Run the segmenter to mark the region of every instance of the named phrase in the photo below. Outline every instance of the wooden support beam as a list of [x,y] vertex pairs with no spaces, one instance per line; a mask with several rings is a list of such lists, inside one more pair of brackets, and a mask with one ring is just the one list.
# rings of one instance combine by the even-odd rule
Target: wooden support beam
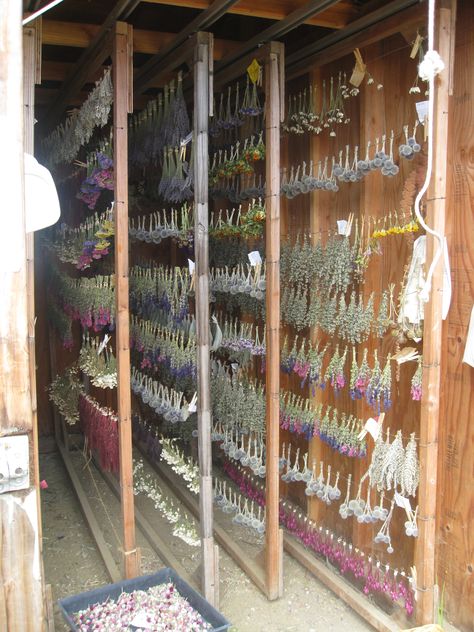
[[286,58],[287,77],[291,79],[306,73],[308,68],[327,64],[351,53],[356,47],[367,46],[397,33],[401,30],[422,24],[425,19],[424,7],[420,4],[419,0],[393,0],[379,9],[367,15],[352,22],[342,30],[320,39],[315,43],[306,46]]
[[280,72],[280,67],[284,62],[284,51],[283,44],[272,42],[267,48],[264,71],[265,79],[265,98],[266,194],[265,198],[266,210],[265,260],[266,266],[266,523],[265,540],[267,597],[272,600],[279,598],[283,591],[283,565],[279,519],[279,460],[280,342],[280,147],[281,83],[283,79]]
[[212,74],[212,62],[211,56],[213,35],[209,33],[197,33],[194,39],[194,112],[193,135],[194,165],[194,205],[195,227],[194,235],[195,253],[196,344],[197,360],[197,393],[198,439],[200,482],[200,513],[202,572],[202,591],[205,598],[213,605],[217,607],[216,588],[219,582],[216,573],[215,551],[213,535],[213,502],[211,424],[210,376],[209,305],[209,248],[208,227],[209,223],[208,188],[209,157],[208,152],[208,127],[210,100],[209,79]]
[[[433,274],[430,298],[424,309],[423,372],[420,424],[420,483],[418,495],[419,509],[418,519],[419,531],[415,549],[415,565],[417,572],[417,619],[420,624],[432,623],[435,617],[436,551],[436,527],[439,425],[440,411],[442,342],[443,262],[442,256]],[[430,227],[441,235],[445,235],[445,226],[447,183],[447,149],[449,142],[449,115],[450,109],[449,86],[450,81],[449,62],[435,80],[433,130],[433,170],[426,200],[427,213],[426,222]],[[435,23],[435,49],[447,63],[453,46],[452,19],[451,8],[445,4],[437,9]],[[432,236],[427,235],[427,246],[426,269],[428,269],[439,244]]]
[[[257,18],[264,18],[274,20],[282,20],[293,11],[300,7],[304,2],[304,0],[257,0],[241,0],[235,5],[228,10],[228,13]],[[336,6],[330,8],[315,16],[308,17],[305,23],[315,26],[319,26],[334,29],[338,29],[343,27],[352,19],[357,15],[357,11],[353,4],[349,2],[339,2]],[[212,0],[142,0],[151,4],[169,5],[204,10],[210,6]]]
[[[25,238],[23,56],[21,18],[22,5],[16,0],[3,0],[0,5],[0,135],[2,142],[0,153],[0,179],[6,212],[0,213],[0,369],[0,437],[24,433],[32,446],[33,417],[30,379],[26,249]],[[10,632],[33,632],[46,627],[41,566],[37,507],[38,495],[32,482],[24,490],[0,494],[0,626]],[[31,452],[29,458],[30,477],[34,478],[35,466]]]
[[46,121],[46,126],[51,128],[57,123],[59,118],[69,104],[69,100],[79,92],[84,84],[87,76],[100,66],[110,54],[111,35],[113,31],[114,25],[123,13],[132,5],[136,6],[136,0],[118,0],[104,22],[95,35],[87,48],[76,63],[70,76],[63,86],[58,99],[48,113]]
[[[155,55],[136,72],[134,86],[136,92],[141,93],[150,85],[150,81],[162,72],[169,68],[169,64],[172,63],[178,50],[188,39],[192,35],[197,32],[208,28],[227,12],[238,0],[215,0],[212,4],[192,21],[180,32],[175,37],[172,42],[161,51]],[[179,64],[175,63],[175,67]]]
[[[36,387],[35,321],[35,279],[34,256],[34,233],[26,233],[27,295],[28,345],[32,422],[32,444],[34,468],[34,482],[38,499],[40,496],[38,425]],[[23,29],[23,99],[24,151],[30,154],[34,155],[34,98],[35,84],[41,83],[37,63],[40,44],[37,34],[40,29],[40,25]],[[40,546],[42,551],[42,535],[41,504],[38,502],[38,530]]]
[[101,528],[87,497],[87,495],[82,486],[78,475],[71,460],[70,455],[60,441],[57,445],[65,467],[79,502],[80,507],[105,566],[108,574],[113,583],[121,581],[122,575],[112,555],[106,542]]
[[124,573],[126,578],[133,578],[139,574],[139,563],[135,539],[131,418],[130,361],[129,336],[129,277],[128,228],[128,129],[127,114],[133,110],[130,94],[132,84],[131,69],[132,50],[131,27],[124,22],[116,22],[113,49],[113,77],[114,99],[113,130],[114,164],[115,186],[114,192],[115,246],[115,274],[116,330],[117,388],[120,464],[121,503],[123,527],[123,541]]
[[311,0],[290,13],[282,19],[259,33],[242,44],[239,50],[221,60],[219,67],[222,69],[230,65],[238,59],[257,48],[263,44],[281,37],[305,22],[309,17],[322,12],[326,9],[338,3],[339,0]]
[[[77,48],[87,48],[101,29],[99,25],[52,20],[43,20],[43,31],[42,44],[56,46],[67,46]],[[163,32],[151,30],[134,29],[134,35],[133,40],[134,52],[154,55],[170,44],[176,38],[176,33]],[[240,47],[240,42],[216,38],[214,42],[214,59],[220,59],[224,56],[232,53]],[[69,63],[63,65],[69,67]]]

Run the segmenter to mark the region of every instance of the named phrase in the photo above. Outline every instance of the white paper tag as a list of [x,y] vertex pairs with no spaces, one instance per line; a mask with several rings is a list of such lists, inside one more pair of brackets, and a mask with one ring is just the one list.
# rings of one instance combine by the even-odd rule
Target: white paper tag
[[380,426],[378,422],[373,418],[369,418],[365,424],[365,428],[369,434],[373,437],[374,441],[376,441],[380,431]]
[[195,393],[188,407],[188,411],[191,413],[193,413],[197,411],[197,393]]
[[231,362],[231,367],[234,372],[238,371],[239,367],[239,364],[236,362],[232,363]]
[[188,258],[188,262],[189,272],[191,275],[194,273],[195,269],[195,262],[194,262]]
[[129,624],[139,628],[152,630],[154,628],[154,624],[148,621],[147,618],[150,615],[145,611],[139,611],[134,617],[132,621],[131,620]]
[[425,101],[421,101],[416,103],[416,108],[419,120],[423,124],[428,117],[429,107],[429,101],[427,100]]
[[193,132],[191,131],[186,137],[181,140],[181,146],[185,146],[191,141],[193,136]]
[[394,499],[397,506],[404,509],[406,511],[410,513],[412,512],[410,501],[409,499],[403,496],[397,492],[395,492]]
[[261,255],[260,255],[259,251],[253,251],[248,253],[248,257],[249,261],[252,266],[255,266],[262,263]]
[[344,220],[337,220],[337,224],[338,232],[339,235],[349,236],[351,232],[351,226],[348,221]]
[[111,336],[107,334],[106,333],[103,340],[100,344],[97,351],[97,355],[100,355],[105,348],[106,348],[108,343],[111,338]]

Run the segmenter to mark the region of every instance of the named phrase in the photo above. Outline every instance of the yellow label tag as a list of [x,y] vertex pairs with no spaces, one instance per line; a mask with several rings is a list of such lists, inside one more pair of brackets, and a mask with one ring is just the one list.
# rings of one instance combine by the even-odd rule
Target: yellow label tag
[[422,36],[418,33],[417,34],[415,41],[414,41],[412,49],[410,53],[410,58],[414,59],[418,53],[421,44],[423,40]]
[[253,59],[253,60],[247,69],[247,72],[251,81],[255,84],[258,80],[259,79],[261,66],[260,65],[256,59]]

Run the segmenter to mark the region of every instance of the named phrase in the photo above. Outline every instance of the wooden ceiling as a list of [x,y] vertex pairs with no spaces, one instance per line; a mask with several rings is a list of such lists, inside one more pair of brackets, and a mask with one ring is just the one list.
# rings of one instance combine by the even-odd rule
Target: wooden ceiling
[[[295,55],[304,47],[311,48],[314,44],[360,24],[369,16],[379,13],[383,19],[387,6],[400,10],[416,4],[417,0],[290,0],[65,0],[44,15],[42,22],[42,83],[36,90],[37,120],[46,122],[48,128],[59,121],[68,107],[81,104],[91,84],[100,76],[103,59],[97,64],[97,52],[111,26],[118,18],[134,25],[134,64],[136,77],[143,76],[143,80],[135,84],[137,96],[150,88],[161,85],[164,77],[155,78],[154,69],[162,67],[162,57],[171,56],[180,37],[196,30],[207,30],[213,32],[215,37],[214,57],[223,66],[249,51],[244,50],[247,41],[252,45],[273,39],[284,42],[288,56]],[[48,4],[49,0],[24,0],[25,14]]]

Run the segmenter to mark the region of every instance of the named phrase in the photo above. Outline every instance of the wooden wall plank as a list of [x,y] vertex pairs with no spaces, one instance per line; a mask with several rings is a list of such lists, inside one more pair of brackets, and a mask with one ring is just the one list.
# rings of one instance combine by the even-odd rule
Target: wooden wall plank
[[437,519],[437,582],[444,597],[447,619],[465,632],[472,632],[474,617],[474,488],[473,483],[474,461],[474,427],[472,421],[474,406],[474,369],[462,362],[472,306],[474,301],[474,174],[474,32],[471,26],[474,20],[474,4],[467,2],[458,2],[454,70],[454,95],[450,106],[446,227],[452,278],[452,302],[443,330],[442,368],[440,402],[440,439],[438,466],[439,477]]
[[[0,132],[2,140],[0,155],[0,181],[4,195],[4,204],[7,211],[0,214],[0,340],[0,436],[26,432],[31,446],[33,423],[30,383],[28,310],[24,202],[24,141],[23,60],[21,18],[21,4],[15,0],[5,0],[0,5]],[[43,628],[45,624],[38,524],[37,493],[33,484],[27,490],[0,494],[0,536],[1,548],[0,571],[0,623],[11,632],[32,632]],[[33,455],[29,456],[30,478],[35,479],[35,469]]]

